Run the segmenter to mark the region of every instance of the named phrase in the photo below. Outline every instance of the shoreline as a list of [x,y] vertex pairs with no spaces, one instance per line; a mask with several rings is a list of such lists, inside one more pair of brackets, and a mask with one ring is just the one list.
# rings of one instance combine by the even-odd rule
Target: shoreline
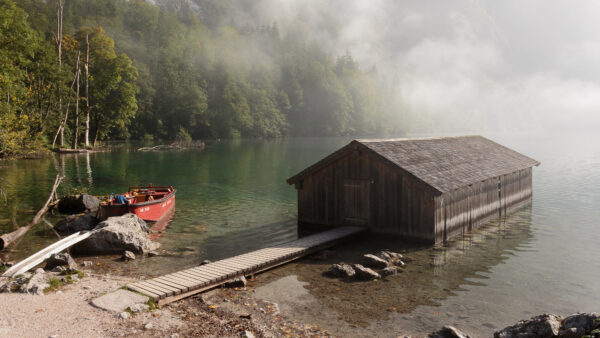
[[[301,268],[292,266],[288,269],[282,268],[271,270],[248,280],[247,286],[233,288],[221,287],[169,304],[155,310],[133,313],[124,320],[119,314],[96,308],[90,302],[94,298],[119,289],[136,278],[132,276],[113,275],[87,267],[83,269],[86,275],[77,282],[65,285],[44,295],[32,295],[20,293],[0,293],[0,301],[4,306],[0,308],[0,335],[23,337],[106,336],[165,337],[210,336],[274,337],[339,336],[362,336],[367,335],[384,336],[409,334],[414,337],[426,336],[442,328],[421,330],[417,332],[409,328],[394,327],[394,332],[378,331],[377,320],[369,325],[355,323],[326,305],[318,303],[307,287],[308,283],[302,281],[293,272]],[[308,265],[319,256],[306,259],[302,264]],[[315,323],[310,320],[311,316],[317,316],[321,319]],[[464,330],[465,334],[476,336],[480,334]],[[410,320],[418,321],[416,316]],[[94,266],[100,262],[95,261]]]

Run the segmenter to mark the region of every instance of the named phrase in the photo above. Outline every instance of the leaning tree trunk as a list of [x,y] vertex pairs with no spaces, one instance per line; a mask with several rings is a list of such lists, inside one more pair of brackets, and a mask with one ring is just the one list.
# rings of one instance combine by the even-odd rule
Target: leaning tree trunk
[[34,225],[38,223],[44,214],[48,211],[50,203],[53,201],[56,194],[56,190],[60,184],[63,178],[60,174],[57,174],[54,184],[47,200],[43,207],[39,210],[30,223],[10,233],[0,236],[0,250],[1,250],[16,242],[19,239],[24,236],[27,231]]

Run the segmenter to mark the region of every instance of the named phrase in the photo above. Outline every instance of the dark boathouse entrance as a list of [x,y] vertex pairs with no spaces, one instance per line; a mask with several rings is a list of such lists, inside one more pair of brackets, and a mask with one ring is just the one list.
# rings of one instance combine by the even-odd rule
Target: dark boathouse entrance
[[298,192],[298,218],[299,228],[313,230],[344,225],[358,225],[366,227],[375,232],[394,234],[431,243],[437,243],[478,226],[490,219],[500,217],[530,202],[532,193],[532,167],[541,163],[481,136],[461,136],[423,139],[356,140],[287,180],[288,184],[293,184]]

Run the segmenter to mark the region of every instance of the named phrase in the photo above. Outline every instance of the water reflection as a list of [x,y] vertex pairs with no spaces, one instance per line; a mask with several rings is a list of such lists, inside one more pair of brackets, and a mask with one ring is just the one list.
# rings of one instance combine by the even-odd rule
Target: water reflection
[[[367,239],[362,238],[345,244],[335,249],[332,257],[325,261],[308,258],[268,273],[261,277],[257,294],[261,295],[270,289],[265,295],[272,301],[288,301],[282,306],[288,307],[295,317],[303,311],[293,304],[297,301],[305,306],[306,295],[301,295],[302,301],[290,299],[285,290],[295,286],[278,281],[291,275],[297,276],[297,283],[301,283],[314,299],[305,314],[307,322],[318,324],[336,334],[372,334],[387,335],[407,331],[398,331],[393,317],[401,318],[402,314],[412,314],[421,306],[437,307],[445,300],[470,286],[486,286],[490,269],[505,262],[509,257],[522,250],[529,250],[533,237],[530,227],[532,215],[530,206],[517,212],[440,247],[426,248],[387,237],[373,236]],[[366,282],[332,279],[322,275],[330,264],[342,261],[350,263],[360,262],[363,254],[376,252],[385,248],[397,251],[403,251],[410,260],[403,272],[380,281]],[[426,322],[425,326],[418,329],[427,330],[435,328],[436,323]],[[415,319],[411,316],[410,322],[414,329]],[[410,331],[405,322],[404,330]],[[273,291],[278,286],[283,289]],[[428,332],[414,330],[418,333]]]

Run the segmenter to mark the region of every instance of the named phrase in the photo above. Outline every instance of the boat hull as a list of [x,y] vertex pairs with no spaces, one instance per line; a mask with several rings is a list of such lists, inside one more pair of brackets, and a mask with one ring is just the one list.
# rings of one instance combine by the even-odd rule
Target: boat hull
[[123,204],[109,204],[100,206],[98,218],[103,219],[107,219],[108,217],[119,216],[129,213],[134,213],[140,218],[146,221],[159,221],[175,207],[175,196],[176,190],[174,189],[162,199],[131,204],[127,205]]

